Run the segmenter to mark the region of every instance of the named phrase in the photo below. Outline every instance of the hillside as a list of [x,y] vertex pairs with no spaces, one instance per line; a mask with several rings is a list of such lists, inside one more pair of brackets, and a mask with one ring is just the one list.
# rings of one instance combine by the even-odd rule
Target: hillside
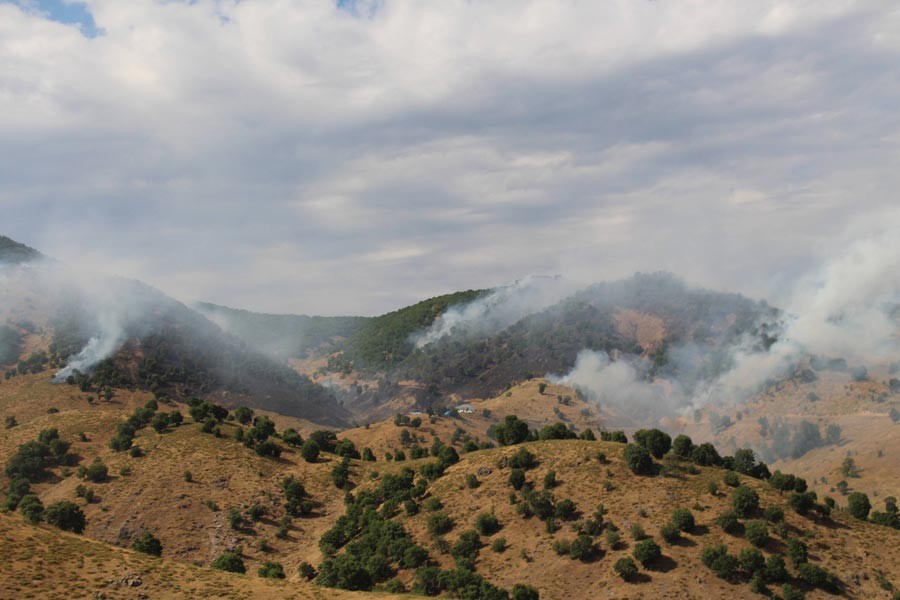
[[0,235],[0,263],[15,264],[25,263],[43,257],[41,253],[34,249],[5,236]]
[[7,375],[42,372],[48,377],[74,378],[76,384],[98,394],[108,387],[141,388],[159,396],[186,399],[191,396],[212,397],[233,407],[241,403],[334,426],[344,424],[349,414],[330,391],[229,334],[189,307],[140,282],[75,272],[58,263],[44,263],[26,268],[15,265],[2,266],[4,284],[0,293],[0,365],[5,365]]
[[[264,457],[235,439],[238,429],[245,435],[254,428],[234,420],[213,421],[212,434],[188,416],[192,407],[179,403],[159,404],[158,412],[182,411],[186,422],[157,431],[145,425],[133,436],[140,455],[114,451],[109,444],[123,420],[153,399],[148,392],[117,390],[110,400],[94,398],[65,386],[51,385],[40,374],[17,377],[0,384],[0,416],[15,417],[15,425],[0,431],[0,454],[7,457],[42,431],[55,427],[78,461],[71,466],[52,468],[50,477],[31,486],[45,506],[57,501],[75,501],[88,521],[83,536],[61,533],[44,525],[25,524],[19,512],[0,517],[0,537],[15,548],[0,573],[0,590],[18,597],[23,581],[41,568],[34,549],[50,548],[42,559],[65,567],[48,571],[30,591],[54,598],[74,589],[131,597],[121,581],[140,577],[140,591],[152,597],[265,597],[269,596],[340,598],[343,592],[308,585],[296,569],[304,561],[327,573],[329,557],[321,543],[351,510],[333,477],[342,459],[326,451],[312,464],[301,457],[298,449],[275,437],[279,458]],[[660,461],[662,472],[658,476],[634,475],[623,458],[623,443],[556,439],[468,451],[468,442],[496,442],[487,429],[505,422],[506,411],[519,411],[535,428],[547,425],[559,416],[586,427],[576,399],[552,412],[541,399],[563,395],[565,388],[549,385],[541,395],[535,380],[498,397],[477,402],[479,412],[452,417],[424,417],[418,426],[385,421],[340,433],[358,449],[374,449],[374,461],[350,459],[348,472],[352,501],[361,501],[398,476],[416,472],[436,460],[431,456],[413,460],[411,447],[400,443],[400,433],[407,430],[428,451],[436,438],[455,448],[460,461],[449,460],[443,476],[427,480],[417,475],[416,510],[380,508],[388,520],[402,526],[438,567],[453,570],[456,544],[481,513],[493,513],[502,529],[483,538],[472,572],[504,590],[521,583],[538,589],[542,598],[645,597],[752,597],[745,577],[736,573],[730,583],[718,578],[700,561],[703,548],[723,542],[733,555],[750,546],[741,534],[725,534],[714,519],[730,507],[732,490],[724,482],[724,469],[694,465],[671,455]],[[769,524],[770,540],[761,548],[766,555],[785,554],[788,538],[802,538],[809,548],[810,561],[836,576],[847,598],[891,597],[882,587],[900,584],[900,531],[857,520],[839,509],[829,517],[796,514],[787,504],[788,497],[764,482],[740,475],[740,482],[758,492],[761,507],[776,505],[784,509],[786,525]],[[540,511],[539,496],[510,488],[511,460],[524,449],[533,455],[534,466],[524,472],[538,494],[550,470],[556,473],[550,504],[560,506],[570,499],[574,507],[560,513],[552,532],[537,514],[527,518],[521,511],[526,504]],[[631,532],[635,524],[662,545],[662,558],[647,564],[632,582],[624,582],[612,570],[617,560],[631,556],[637,543]],[[674,544],[663,543],[658,533],[676,507],[690,508],[697,522]],[[293,476],[305,489],[309,513],[288,518],[281,481]],[[239,553],[247,567],[247,576],[225,574],[202,567],[231,549]],[[148,558],[126,549],[143,531],[151,531],[162,543],[163,559]],[[558,554],[565,542],[576,540],[575,526],[589,529],[593,545],[581,560]],[[76,477],[77,467],[90,465],[98,458],[108,469],[107,479],[93,483]],[[269,582],[254,574],[268,560],[284,565],[287,583]],[[399,568],[393,585],[413,589],[422,577],[412,568]],[[431,534],[429,521],[439,511],[453,521],[448,533]],[[312,425],[280,416],[277,432],[293,426],[308,440]],[[801,581],[789,562],[790,584],[808,590],[807,598],[828,597]],[[383,452],[404,450],[405,460],[385,461]],[[79,484],[92,490],[91,502],[79,496]],[[497,537],[506,540],[503,552],[491,549]],[[612,524],[617,526],[621,540],[612,542]],[[603,505],[602,520],[593,514]],[[711,481],[720,491],[710,495]]]
[[[704,411],[699,421],[672,425],[699,439],[708,439],[727,452],[739,447],[753,447],[774,467],[806,477],[812,489],[821,494],[842,495],[836,484],[845,480],[849,491],[859,490],[880,498],[900,495],[900,480],[896,477],[900,464],[900,399],[889,368],[874,368],[864,380],[858,380],[848,371],[810,370],[815,376],[791,378],[774,384],[736,411],[714,406]],[[852,458],[852,468],[845,471],[845,462]],[[712,422],[728,424],[714,427]]]
[[[383,406],[405,396],[421,411],[434,404],[494,396],[525,380],[553,373],[564,374],[573,368],[581,351],[605,352],[629,360],[640,379],[679,379],[692,386],[715,375],[727,365],[728,348],[739,340],[753,339],[760,347],[771,342],[778,310],[738,295],[693,288],[668,273],[638,274],[627,279],[596,284],[572,293],[552,290],[565,298],[545,306],[523,291],[521,297],[509,288],[463,292],[433,298],[379,317],[362,320],[314,348],[308,346],[302,326],[310,317],[273,317],[228,309],[217,309],[216,315],[227,315],[229,329],[257,348],[304,346],[291,363],[296,370],[317,380],[338,384],[344,404],[361,420],[386,417]],[[416,343],[426,331],[450,314],[476,314],[428,343]],[[670,361],[668,348],[689,346],[697,351],[696,365]],[[517,315],[507,320],[492,318],[495,313]],[[320,342],[324,339],[314,327],[310,336]],[[285,326],[275,335],[278,322]]]

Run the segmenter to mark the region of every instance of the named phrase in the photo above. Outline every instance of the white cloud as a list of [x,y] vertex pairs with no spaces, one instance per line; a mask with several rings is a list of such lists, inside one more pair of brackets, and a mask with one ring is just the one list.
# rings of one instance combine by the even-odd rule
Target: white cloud
[[[699,281],[763,295],[772,281],[820,259],[854,213],[871,213],[895,203],[896,157],[900,148],[900,87],[893,76],[900,49],[892,24],[900,17],[891,2],[807,1],[779,2],[693,1],[594,3],[570,1],[421,2],[385,0],[345,11],[328,2],[89,0],[86,4],[103,35],[94,38],[9,3],[0,4],[0,206],[4,233],[63,256],[108,257],[176,295],[279,311],[375,313],[444,290],[489,286],[537,272],[572,270],[586,280],[667,267]],[[284,255],[283,261],[269,257],[271,247]]]

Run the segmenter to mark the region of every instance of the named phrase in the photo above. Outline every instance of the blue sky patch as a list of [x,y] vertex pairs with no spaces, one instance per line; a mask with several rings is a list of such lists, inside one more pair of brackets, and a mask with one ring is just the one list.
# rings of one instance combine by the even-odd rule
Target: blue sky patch
[[27,10],[36,12],[51,20],[70,25],[78,25],[85,36],[93,38],[97,36],[99,32],[92,15],[84,3],[76,2],[68,2],[61,0],[0,0],[0,3],[9,3],[17,5]]
[[372,19],[375,16],[383,4],[383,0],[336,0],[336,5],[338,9],[346,12],[356,17]]

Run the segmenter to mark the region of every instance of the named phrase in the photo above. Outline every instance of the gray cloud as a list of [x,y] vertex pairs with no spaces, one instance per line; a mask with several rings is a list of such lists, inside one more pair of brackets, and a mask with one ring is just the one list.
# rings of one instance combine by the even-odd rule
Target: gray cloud
[[894,206],[900,141],[900,85],[895,76],[900,46],[900,17],[890,2],[708,2],[698,11],[691,3],[447,2],[429,5],[390,1],[339,8],[326,4],[90,0],[86,4],[103,34],[95,38],[11,4],[0,4],[0,201],[5,233],[64,259],[139,278],[178,296],[276,312],[373,314],[444,291],[491,286],[535,273],[562,273],[585,282],[642,270],[670,269],[696,282],[768,296],[828,257],[831,243],[869,235],[887,225],[878,215]]

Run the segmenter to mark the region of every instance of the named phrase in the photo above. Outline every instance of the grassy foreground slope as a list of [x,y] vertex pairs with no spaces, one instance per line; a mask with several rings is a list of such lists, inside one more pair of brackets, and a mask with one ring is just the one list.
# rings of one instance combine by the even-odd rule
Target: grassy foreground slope
[[[337,600],[372,597],[372,594],[361,594],[318,587],[307,583],[258,578],[254,575],[240,575],[152,557],[44,526],[35,526],[24,523],[19,516],[0,513],[0,586],[0,597],[22,599],[120,598],[189,599],[197,598],[268,599],[272,598]],[[399,596],[379,594],[379,598],[391,599]]]
[[[455,525],[444,537],[451,548],[465,531],[475,529],[478,515],[492,512],[503,528],[482,540],[486,544],[477,556],[477,571],[495,584],[508,589],[516,583],[527,583],[539,589],[543,598],[674,598],[761,597],[751,592],[746,579],[722,580],[700,561],[703,547],[724,543],[734,556],[752,545],[740,534],[727,534],[714,521],[731,507],[733,489],[723,484],[724,469],[708,467],[696,468],[682,461],[664,459],[661,476],[637,476],[630,471],[623,460],[624,444],[575,440],[551,440],[466,454],[428,489],[430,497],[438,498]],[[758,493],[761,507],[780,506],[785,512],[785,536],[778,535],[769,523],[770,540],[761,548],[763,555],[786,554],[787,538],[802,539],[809,547],[810,561],[835,574],[844,586],[842,596],[854,598],[891,598],[882,582],[900,585],[900,531],[858,521],[843,511],[834,511],[831,518],[801,516],[789,508],[786,497],[765,482],[741,475],[740,482]],[[499,466],[509,459],[523,447],[535,455],[538,465],[527,472],[527,478],[539,491],[548,472],[555,471],[558,485],[551,490],[557,502],[572,499],[578,511],[571,520],[558,519],[553,534],[537,516],[526,518],[519,513],[522,494],[511,504],[510,468]],[[604,523],[617,525],[622,539],[613,547],[603,535],[593,538],[598,549],[587,561],[557,555],[554,544],[577,539],[574,527],[593,515],[600,504],[605,510]],[[637,581],[626,584],[614,573],[613,566],[619,558],[631,557],[637,542],[631,533],[636,526],[662,547],[662,558],[640,571]],[[431,550],[445,568],[452,568],[453,558],[441,552],[439,538],[428,532],[429,511],[402,519],[419,543]],[[670,545],[661,539],[660,528],[668,523],[675,508],[691,509],[697,526],[681,535],[680,540]],[[505,538],[507,549],[495,553],[491,547],[496,538]],[[822,590],[807,590],[807,598],[833,597]],[[467,481],[471,474],[477,477],[480,485],[472,490]],[[763,519],[761,509],[742,523]],[[719,489],[716,495],[709,494],[709,483],[715,483]],[[606,464],[597,460],[598,452],[606,455]],[[788,571],[797,576],[788,559]]]

